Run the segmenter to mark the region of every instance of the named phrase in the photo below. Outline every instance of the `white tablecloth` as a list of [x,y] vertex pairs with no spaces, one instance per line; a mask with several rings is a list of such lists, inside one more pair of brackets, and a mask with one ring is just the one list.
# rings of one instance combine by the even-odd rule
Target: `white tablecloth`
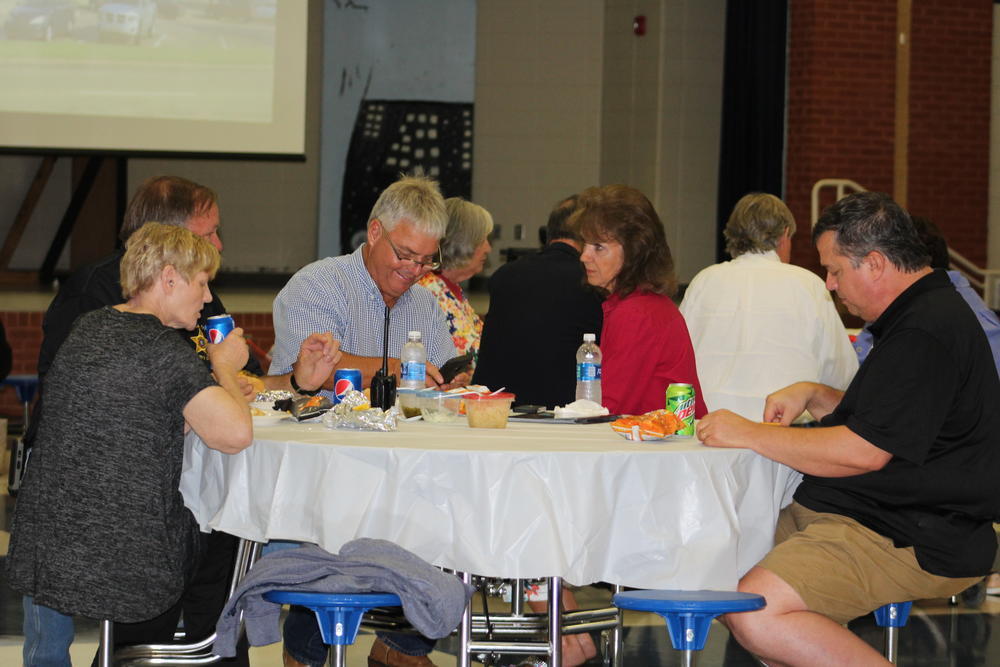
[[181,491],[201,526],[255,540],[284,539],[314,542],[335,553],[346,542],[359,537],[387,538],[434,564],[483,575],[512,578],[560,576],[573,585],[603,581],[638,587],[733,589],[739,577],[769,550],[778,510],[790,501],[798,473],[746,450],[711,449],[692,439],[632,444],[614,433],[607,424],[575,425],[512,423],[504,430],[470,429],[464,423],[434,424],[419,422],[401,423],[397,433],[333,431],[320,424],[285,423],[257,429],[254,444],[236,456],[208,449],[193,433],[187,439]]

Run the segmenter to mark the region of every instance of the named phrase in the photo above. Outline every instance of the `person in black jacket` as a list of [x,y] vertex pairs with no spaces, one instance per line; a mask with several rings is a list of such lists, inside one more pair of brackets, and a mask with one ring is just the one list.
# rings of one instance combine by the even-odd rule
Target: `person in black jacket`
[[546,227],[548,243],[540,253],[522,257],[497,269],[489,280],[490,305],[485,320],[473,382],[495,389],[503,387],[516,395],[516,403],[552,407],[569,403],[575,399],[575,355],[585,332],[600,335],[603,318],[600,297],[584,283],[582,266],[579,259],[582,242],[565,223],[577,206],[577,195],[561,200],[552,210]]

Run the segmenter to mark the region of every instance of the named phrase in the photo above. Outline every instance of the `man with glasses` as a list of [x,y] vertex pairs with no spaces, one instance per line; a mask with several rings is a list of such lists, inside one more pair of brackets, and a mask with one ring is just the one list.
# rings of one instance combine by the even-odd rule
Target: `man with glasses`
[[[437,368],[456,354],[444,315],[431,292],[415,284],[419,278],[440,265],[439,241],[445,234],[447,217],[443,198],[435,181],[421,177],[403,177],[381,193],[370,214],[366,243],[350,254],[322,259],[305,266],[292,277],[273,302],[273,318],[276,338],[270,373],[284,373],[290,367],[299,344],[313,330],[331,331],[341,343],[342,358],[337,367],[361,369],[364,386],[369,386],[374,373],[381,368],[386,307],[390,309],[389,373],[400,374],[399,354],[410,330],[420,331],[426,348],[428,381],[443,383]],[[324,665],[327,649],[319,638],[319,630],[313,612],[293,606],[284,624],[284,666]],[[435,642],[413,634],[380,633],[370,656],[369,665],[434,667],[427,656]],[[332,398],[332,373],[322,392]],[[452,384],[462,385],[469,380],[468,374],[460,374]]]
[[[367,242],[350,254],[318,260],[299,270],[279,293],[273,304],[273,316],[276,339],[270,373],[285,373],[290,369],[299,345],[313,330],[331,331],[341,343],[342,358],[337,368],[356,368],[361,370],[365,387],[369,386],[373,375],[381,367],[385,308],[390,308],[389,355],[389,372],[398,375],[400,370],[399,354],[410,330],[420,331],[427,351],[427,378],[439,384],[442,380],[437,368],[456,354],[444,317],[432,294],[415,283],[425,274],[440,265],[439,241],[445,233],[447,221],[443,198],[436,183],[424,177],[403,177],[383,191],[373,207],[368,223]],[[332,376],[324,386],[324,394],[332,397]],[[456,380],[463,382],[469,379],[461,376]]]

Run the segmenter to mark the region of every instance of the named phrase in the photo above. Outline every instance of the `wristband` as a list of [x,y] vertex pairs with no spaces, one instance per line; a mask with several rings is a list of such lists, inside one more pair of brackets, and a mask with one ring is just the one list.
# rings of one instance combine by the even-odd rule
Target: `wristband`
[[299,394],[309,396],[314,396],[320,392],[320,388],[313,390],[306,390],[301,388],[298,384],[295,378],[293,370],[290,376],[290,384],[293,390],[294,391]]

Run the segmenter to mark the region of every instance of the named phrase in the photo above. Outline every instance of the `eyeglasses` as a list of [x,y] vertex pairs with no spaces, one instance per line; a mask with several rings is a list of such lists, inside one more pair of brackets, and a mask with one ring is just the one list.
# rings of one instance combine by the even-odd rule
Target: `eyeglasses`
[[435,258],[419,257],[401,254],[399,250],[393,243],[388,233],[383,226],[384,237],[393,251],[398,261],[408,261],[421,268],[427,270],[437,270],[441,265],[441,252],[439,248]]

